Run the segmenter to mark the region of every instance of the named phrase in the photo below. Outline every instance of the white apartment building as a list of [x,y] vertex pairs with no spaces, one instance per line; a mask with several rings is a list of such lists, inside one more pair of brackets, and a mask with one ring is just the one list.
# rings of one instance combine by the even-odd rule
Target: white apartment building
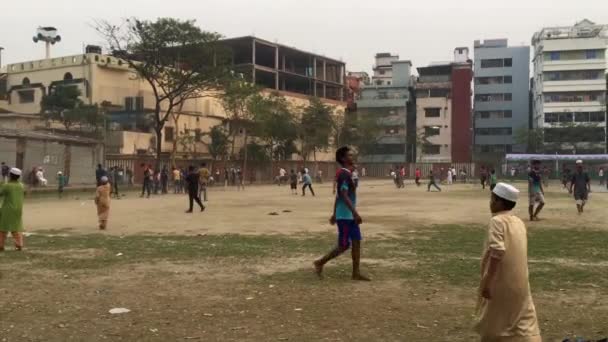
[[387,86],[392,85],[393,72],[393,68],[392,64],[399,61],[399,55],[393,55],[390,53],[377,53],[375,57],[375,64],[373,67],[372,85]]
[[572,26],[566,27],[547,27],[534,34],[532,41],[534,54],[533,97],[533,115],[532,120],[534,129],[544,129],[544,142],[545,152],[574,153],[604,153],[606,148],[606,71],[607,67],[606,52],[608,41],[608,25],[599,25],[585,19]]

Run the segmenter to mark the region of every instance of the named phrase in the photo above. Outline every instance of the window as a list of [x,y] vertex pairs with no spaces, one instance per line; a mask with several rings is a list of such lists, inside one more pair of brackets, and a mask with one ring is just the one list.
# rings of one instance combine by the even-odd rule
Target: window
[[73,80],[73,75],[70,73],[68,72],[64,74],[63,80]]
[[134,98],[132,97],[125,97],[125,110],[127,111],[131,111],[135,110],[134,103]]
[[391,85],[391,81],[387,81],[387,85]]
[[441,146],[442,145],[426,145],[422,147],[422,150],[423,154],[430,155],[435,155],[440,154]]
[[425,117],[429,118],[432,117],[440,117],[441,113],[441,108],[424,108],[425,113]]
[[430,89],[430,97],[449,97],[449,89]]
[[544,78],[549,81],[557,81],[580,80],[586,80],[603,79],[603,70],[575,70],[571,71],[560,71],[544,72]]
[[550,93],[546,93],[544,97],[544,103],[559,102],[588,102],[603,101],[605,98],[605,93],[600,91],[590,91],[588,92],[568,92]]
[[399,133],[399,126],[393,126],[389,127],[386,127],[385,130],[385,134],[390,135],[394,135]]
[[560,60],[560,52],[558,51],[553,51],[555,52],[550,52],[550,60]]
[[505,136],[512,135],[512,128],[510,127],[498,127],[496,128],[478,128],[475,130],[475,134],[481,136]]
[[165,142],[172,142],[174,139],[174,128],[172,127],[165,127],[164,130],[164,138]]
[[512,94],[510,93],[499,93],[495,94],[476,94],[475,97],[475,101],[480,102],[492,102],[511,101],[512,99]]
[[199,129],[195,129],[195,141],[197,142],[201,142],[202,140],[202,131]]
[[22,81],[22,85],[24,86],[28,86],[30,85],[30,81],[29,78],[25,77]]
[[381,75],[385,75],[385,71],[384,70],[380,70],[379,73]]
[[140,96],[141,97],[135,97],[135,110],[140,113],[144,111],[144,98]]
[[376,80],[375,83],[377,85],[382,85],[383,84],[382,80]]
[[480,111],[476,112],[476,114],[477,118],[482,119],[496,119],[511,118],[512,116],[512,111],[510,110],[497,110],[495,111]]
[[508,58],[504,59],[504,67],[512,67],[512,60],[511,58]]
[[559,122],[559,114],[557,113],[545,113],[544,123],[554,123]]
[[576,112],[578,113],[573,113],[575,114],[574,119],[575,122],[589,122],[590,116],[589,112]]
[[33,103],[35,98],[34,90],[23,90],[18,92],[19,99],[19,103]]
[[592,122],[604,122],[606,117],[606,113],[602,112],[590,112],[589,115],[590,113],[589,121]]
[[586,50],[585,53],[585,58],[588,59],[595,59],[597,58],[597,54],[596,50]]
[[511,84],[512,82],[512,76],[504,76],[504,83],[507,84]]
[[481,68],[494,68],[503,67],[503,59],[482,59],[481,62]]
[[440,127],[438,126],[425,126],[425,136],[428,137],[439,135],[440,135]]

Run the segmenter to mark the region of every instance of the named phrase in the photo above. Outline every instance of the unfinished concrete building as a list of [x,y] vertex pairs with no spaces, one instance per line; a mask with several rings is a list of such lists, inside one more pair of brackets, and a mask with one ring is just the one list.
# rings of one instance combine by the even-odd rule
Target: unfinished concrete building
[[264,87],[270,89],[340,101],[344,101],[344,88],[345,64],[340,61],[318,55],[250,36],[228,39],[223,41],[230,49],[232,53],[232,62],[236,71],[243,74],[246,80]]

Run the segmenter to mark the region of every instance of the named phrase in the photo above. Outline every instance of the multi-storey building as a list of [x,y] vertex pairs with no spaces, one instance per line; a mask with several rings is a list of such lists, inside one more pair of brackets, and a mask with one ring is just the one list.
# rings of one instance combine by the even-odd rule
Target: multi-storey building
[[[150,115],[154,110],[155,103],[153,92],[148,83],[136,77],[125,60],[102,54],[98,47],[92,47],[87,53],[76,55],[29,61],[6,65],[6,75],[0,76],[0,107],[9,112],[24,114],[40,114],[42,97],[58,87],[68,86],[78,88],[81,92],[81,99],[86,105],[103,104],[107,111],[111,131],[107,133],[107,152],[111,154],[139,154],[152,152],[155,147]],[[248,80],[283,95],[295,108],[307,105],[311,96],[317,96],[326,104],[334,108],[337,116],[346,108],[344,100],[344,63],[339,61],[252,37],[244,37],[223,41],[232,53],[233,67]],[[227,117],[218,97],[202,97],[188,100],[180,109],[178,122],[171,119],[166,122],[162,135],[161,150],[165,153],[170,153],[179,136],[186,134],[194,137],[197,156],[209,159],[208,148],[201,138],[214,126],[228,123]],[[333,159],[332,151],[316,154],[319,160]],[[188,151],[182,151],[181,145],[177,144],[178,154],[187,155]],[[242,145],[243,137],[237,137],[236,146]]]
[[530,48],[527,46],[509,47],[507,39],[496,39],[483,41],[475,40],[474,45],[474,145],[476,159],[501,159],[507,153],[522,153],[526,152],[529,121],[529,98]]
[[414,156],[415,142],[414,138],[415,134],[415,125],[408,124],[408,119],[415,115],[415,110],[411,107],[412,101],[412,91],[411,62],[406,60],[399,60],[399,56],[395,56],[387,53],[378,53],[376,57],[376,62],[371,84],[363,87],[358,100],[356,101],[357,115],[375,118],[382,127],[382,132],[375,143],[373,152],[361,156],[361,162],[379,162],[404,163],[412,160]]
[[472,157],[471,110],[471,94],[472,64],[468,57],[468,48],[456,48],[454,52],[455,56],[453,62],[445,62],[433,63],[426,67],[417,67],[419,76],[416,86],[416,112],[417,160],[421,162],[470,162]]
[[565,27],[547,27],[534,34],[532,41],[534,52],[533,62],[534,66],[534,112],[533,121],[535,129],[542,129],[544,133],[544,152],[573,153],[604,153],[606,149],[606,83],[605,79],[606,67],[606,50],[608,39],[608,26],[596,24],[588,20],[582,20],[573,26]]

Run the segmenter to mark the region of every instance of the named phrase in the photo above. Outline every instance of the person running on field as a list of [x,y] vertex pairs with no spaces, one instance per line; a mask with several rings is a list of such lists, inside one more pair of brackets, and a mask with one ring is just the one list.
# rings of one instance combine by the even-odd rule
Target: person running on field
[[497,183],[497,177],[495,169],[492,169],[490,173],[490,190],[493,190]]
[[605,182],[605,176],[603,167],[600,167],[598,173],[600,184],[598,185],[603,186]]
[[293,195],[297,195],[297,189],[298,177],[294,170],[292,168],[289,177],[291,192]]
[[488,175],[487,170],[485,166],[482,166],[480,173],[480,180],[482,187],[483,190],[485,190],[487,182]]
[[477,305],[478,321],[475,325],[475,330],[480,336],[482,342],[542,342],[539,325],[529,282],[527,247],[527,230],[525,224],[511,211],[517,204],[519,191],[512,186],[504,183],[498,183],[492,192],[490,204],[490,210],[493,216],[487,230],[481,262],[481,278]]
[[302,196],[305,196],[305,191],[307,187],[308,187],[313,197],[315,196],[314,189],[313,191],[312,184],[312,179],[308,172],[307,173],[306,170],[303,172],[302,179],[303,184],[302,191]]
[[588,199],[588,195],[591,191],[590,177],[583,169],[583,163],[581,159],[576,162],[576,170],[572,176],[570,184],[569,193],[574,195],[579,216],[584,212],[584,207]]
[[429,183],[427,187],[427,192],[430,192],[431,190],[431,186],[435,187],[435,188],[441,192],[443,190],[437,185],[436,180],[433,171],[431,170],[429,174]]
[[0,185],[0,196],[2,199],[2,205],[0,208],[0,252],[4,251],[6,238],[9,232],[11,233],[17,251],[21,251],[24,245],[23,230],[23,212],[24,188],[22,184],[19,180],[22,174],[21,170],[17,168],[10,168],[7,182]]
[[187,185],[189,200],[189,208],[185,213],[193,213],[193,202],[195,201],[199,206],[201,212],[205,210],[205,207],[201,201],[198,195],[199,179],[199,173],[195,169],[193,165],[188,168],[188,174],[185,180]]
[[531,170],[528,175],[529,187],[528,185],[529,193],[529,213],[530,221],[539,220],[538,215],[541,211],[545,205],[544,192],[539,162],[534,162],[532,166]]
[[369,278],[361,274],[360,269],[361,247],[361,242],[362,238],[360,228],[363,221],[356,208],[356,188],[352,179],[352,171],[354,168],[354,157],[351,149],[347,146],[339,148],[336,152],[336,160],[341,166],[337,179],[338,192],[335,200],[332,214],[329,220],[330,224],[337,224],[338,230],[338,241],[337,246],[324,256],[314,262],[315,273],[321,280],[323,276],[323,269],[326,263],[342,254],[350,248],[352,243],[352,279],[359,281],[369,281]]
[[415,173],[415,182],[417,186],[420,186],[421,184],[420,179],[421,181],[422,175],[421,170],[418,168],[416,168]]

